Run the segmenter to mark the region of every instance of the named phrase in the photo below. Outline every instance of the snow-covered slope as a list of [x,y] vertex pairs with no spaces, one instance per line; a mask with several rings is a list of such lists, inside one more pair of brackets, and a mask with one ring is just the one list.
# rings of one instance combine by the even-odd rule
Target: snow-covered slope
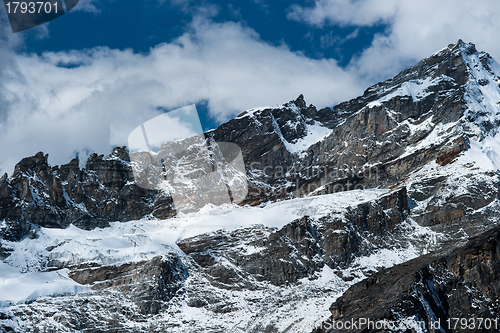
[[347,207],[374,200],[388,190],[367,190],[343,192],[327,195],[296,199],[266,204],[261,207],[242,207],[235,205],[224,205],[220,206],[208,205],[197,213],[183,214],[166,220],[148,219],[126,222],[114,222],[108,227],[88,231],[72,226],[65,229],[38,228],[36,240],[28,238],[18,242],[5,242],[4,247],[12,249],[12,253],[5,262],[25,272],[35,272],[54,267],[65,267],[86,262],[94,262],[102,265],[119,264],[131,261],[148,260],[168,250],[179,250],[175,242],[182,239],[219,230],[232,231],[238,228],[243,228],[259,225],[275,228],[281,228],[290,222],[306,215],[316,219],[334,213],[340,215],[345,212]]
[[30,302],[42,297],[51,296],[75,295],[84,292],[89,292],[92,290],[87,286],[82,286],[68,277],[68,269],[64,269],[48,272],[41,272],[23,273],[16,269],[16,265],[0,263],[0,306],[6,307],[10,304],[15,304],[19,303]]
[[[272,326],[280,332],[308,332],[328,316],[328,306],[350,286],[383,267],[389,267],[426,253],[439,243],[440,235],[420,226],[410,219],[403,221],[393,230],[387,230],[386,241],[393,236],[393,243],[378,242],[378,237],[365,232],[348,220],[357,205],[368,205],[382,197],[390,194],[388,190],[350,191],[265,204],[260,207],[208,206],[200,211],[166,220],[144,219],[136,221],[111,223],[111,227],[86,231],[71,226],[65,229],[38,228],[36,238],[4,244],[14,250],[7,260],[9,276],[0,281],[0,289],[24,285],[25,281],[35,279],[23,293],[4,293],[1,298],[5,313],[27,309],[21,302],[38,300],[30,305],[37,314],[19,316],[9,322],[20,330],[26,329],[32,323],[46,327],[69,332],[67,325],[55,321],[45,314],[48,307],[56,308],[62,316],[73,316],[74,305],[83,302],[100,303],[105,296],[109,307],[119,306],[130,311],[138,311],[130,300],[103,295],[101,289],[91,291],[89,287],[67,282],[68,268],[45,273],[39,273],[51,266],[75,268],[79,264],[115,267],[151,259],[165,252],[178,252],[190,273],[184,283],[184,292],[170,301],[167,309],[152,317],[147,316],[138,321],[123,320],[122,324],[134,331],[150,328],[163,329],[173,332],[210,329],[217,332],[239,332],[260,331]],[[330,223],[341,223],[341,228],[334,232],[340,235],[349,230],[362,239],[360,248],[370,248],[371,252],[359,253],[349,266],[335,267],[323,266],[308,277],[298,279],[296,283],[279,286],[265,281],[258,281],[250,274],[245,278],[252,288],[229,288],[210,282],[211,275],[199,267],[194,257],[184,255],[176,244],[179,240],[195,236],[195,244],[225,233],[243,233],[242,242],[225,243],[221,238],[215,245],[232,247],[239,255],[250,258],[266,253],[268,245],[257,246],[253,243],[286,228],[290,222],[307,215],[314,230],[331,229]],[[241,271],[230,258],[217,257],[215,249],[216,260],[229,270]],[[213,306],[193,306],[194,301],[200,299],[212,299]],[[94,309],[92,317],[107,317],[107,311]],[[13,274],[13,265],[26,272]],[[422,239],[429,240],[427,244],[421,244]],[[73,305],[68,306],[70,299]]]

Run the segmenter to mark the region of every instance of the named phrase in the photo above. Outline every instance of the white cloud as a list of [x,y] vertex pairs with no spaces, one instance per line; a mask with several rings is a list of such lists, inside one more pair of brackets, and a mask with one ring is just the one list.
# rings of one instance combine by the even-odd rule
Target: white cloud
[[361,93],[366,85],[360,82],[350,73],[340,68],[334,60],[315,60],[293,52],[283,46],[276,47],[263,42],[255,32],[236,23],[217,24],[198,18],[192,23],[191,30],[170,43],[160,44],[145,54],[138,54],[128,50],[113,50],[103,47],[82,51],[46,53],[41,56],[30,54],[18,54],[12,57],[13,62],[4,72],[0,85],[0,92],[7,101],[8,109],[7,117],[0,125],[0,157],[1,171],[12,173],[14,164],[22,158],[33,154],[40,150],[49,153],[49,161],[53,164],[65,163],[77,152],[84,156],[89,151],[108,153],[113,146],[126,145],[128,134],[141,123],[159,114],[158,107],[175,108],[206,100],[213,116],[220,120],[225,120],[243,110],[254,107],[281,103],[294,99],[302,93],[310,103],[320,106],[329,106]]
[[98,1],[96,0],[79,0],[78,5],[73,8],[71,12],[78,11],[90,12],[94,13],[98,13],[101,11],[96,7],[95,3]]
[[347,35],[346,37],[342,38],[338,35],[334,35],[332,31],[329,33],[320,37],[320,47],[325,49],[331,47],[335,45],[337,46],[341,45],[350,40],[357,38],[357,37],[359,33],[359,28],[356,28],[353,32]]
[[369,26],[386,21],[392,18],[396,12],[400,1],[396,0],[317,0],[313,7],[301,7],[297,5],[292,5],[288,14],[288,18],[296,20],[303,21],[313,25],[320,26],[331,23],[346,26],[354,25],[359,26]]
[[[6,16],[0,15],[0,45],[3,45],[0,48],[0,83],[12,76],[16,77],[18,76],[17,71],[18,69],[15,60],[15,53],[12,51],[22,45],[23,41],[19,34],[13,34]],[[0,122],[4,121],[7,116],[9,108],[9,105],[2,91],[0,89]]]
[[474,42],[478,49],[488,51],[494,57],[500,58],[500,44],[498,40],[498,31],[500,31],[500,7],[495,0],[472,1],[464,0],[451,0],[433,1],[429,0],[413,1],[369,0],[316,0],[312,7],[302,7],[294,6],[290,8],[289,18],[302,21],[315,26],[333,25],[346,26],[369,26],[379,23],[387,25],[386,31],[375,36],[370,47],[365,50],[360,56],[352,60],[350,64],[350,70],[358,72],[360,77],[364,77],[373,82],[389,78],[404,68],[461,39]]

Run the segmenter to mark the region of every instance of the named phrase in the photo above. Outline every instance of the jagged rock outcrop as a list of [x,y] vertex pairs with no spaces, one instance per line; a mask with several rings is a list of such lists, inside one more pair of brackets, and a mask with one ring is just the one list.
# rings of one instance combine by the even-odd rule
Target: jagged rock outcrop
[[[209,235],[202,235],[192,238],[183,239],[178,244],[179,248],[194,259],[214,280],[230,288],[243,288],[249,275],[259,282],[265,280],[277,285],[292,283],[303,277],[311,276],[324,265],[315,229],[310,223],[310,219],[306,216],[300,220],[296,220],[279,230],[263,227],[240,229],[229,234],[222,232]],[[238,251],[238,244],[248,249],[246,252]]]
[[[48,163],[48,156],[40,152],[34,156],[26,158],[16,165],[15,171],[11,177],[3,176],[0,180],[0,219],[6,220],[2,233],[2,238],[10,240],[19,240],[35,225],[46,227],[66,228],[70,223],[84,229],[107,226],[108,222],[138,219],[159,209],[155,201],[156,191],[143,189],[134,185],[134,178],[128,165],[129,157],[124,147],[117,147],[105,160],[103,155],[92,154],[87,161],[85,168],[80,169],[78,156],[66,165],[51,167]],[[169,216],[164,210],[170,211],[170,217],[174,212],[170,202],[161,202],[163,218]]]
[[[469,176],[477,178],[476,190],[470,188],[467,195],[447,200],[443,207],[435,208],[441,191],[432,191],[436,185],[457,182],[452,176],[438,174],[435,178],[409,179],[421,169],[434,163],[440,166],[448,166],[470,148],[470,140],[477,140],[496,133],[495,112],[488,109],[498,92],[500,81],[496,63],[485,53],[476,52],[474,45],[460,42],[446,48],[388,80],[368,88],[362,96],[334,107],[318,110],[313,105],[307,106],[302,95],[280,107],[250,110],[206,133],[207,141],[236,143],[241,149],[246,168],[249,187],[247,198],[240,204],[257,204],[271,200],[283,199],[311,194],[322,194],[363,188],[407,186],[411,198],[414,192],[416,200],[426,201],[427,209],[415,216],[419,223],[443,229],[443,225],[453,224],[455,232],[474,222],[468,215],[489,225],[488,216],[499,215],[490,206],[497,198],[499,180],[497,172],[491,171]],[[3,233],[7,239],[19,239],[32,228],[29,223],[42,226],[65,227],[70,223],[85,228],[104,226],[110,221],[122,221],[141,217],[150,214],[165,219],[176,214],[171,199],[164,193],[137,188],[130,170],[129,157],[124,148],[117,148],[106,159],[95,154],[90,157],[84,169],[80,171],[77,158],[66,165],[51,168],[47,163],[47,156],[40,153],[19,163],[12,177],[3,176],[0,180],[0,219],[6,219],[7,227]],[[309,147],[301,145],[305,139],[319,134],[317,142]],[[465,213],[471,210],[477,211],[484,208],[489,211],[476,214]],[[489,193],[486,198],[481,198],[480,191]],[[482,231],[472,227],[470,233]]]
[[[302,95],[280,107],[245,111],[237,117],[206,133],[207,140],[237,144],[241,149],[245,163],[250,188],[247,198],[242,204],[256,204],[266,201],[306,195],[310,193],[319,194],[358,189],[404,185],[407,179],[418,170],[431,163],[447,166],[470,147],[469,139],[495,132],[496,125],[486,110],[471,111],[469,106],[492,104],[484,98],[493,98],[480,90],[498,85],[500,80],[493,70],[494,62],[487,54],[477,52],[472,44],[460,42],[446,48],[388,80],[368,88],[362,96],[329,109],[316,110],[314,106],[307,106]],[[43,154],[22,160],[11,178],[3,176],[0,182],[0,218],[9,221],[25,221],[43,226],[64,227],[70,223],[87,228],[106,225],[109,221],[138,218],[151,213],[164,219],[176,214],[170,198],[162,193],[140,189],[135,184],[130,171],[128,153],[122,148],[117,148],[107,159],[92,154],[83,170],[78,169],[78,159],[60,167],[49,167]],[[457,224],[456,230],[463,228],[465,212],[469,209],[477,210],[491,204],[497,197],[493,194],[483,200],[472,191],[472,197],[455,199],[437,212],[430,206],[426,213],[418,216],[423,225]],[[325,138],[310,146],[306,154],[300,153],[300,141],[323,129]],[[17,239],[30,229],[29,225],[15,223],[4,232]],[[422,199],[421,190],[433,179],[425,179],[421,185],[417,180],[408,184],[408,192]],[[497,188],[498,175],[491,174],[478,180],[480,187]],[[426,197],[431,206],[437,200]],[[442,175],[438,175],[439,183],[445,183]],[[479,200],[485,204],[471,204]]]
[[[444,332],[497,332],[500,328],[500,308],[498,307],[500,286],[500,260],[497,254],[500,250],[500,227],[496,228],[472,238],[464,245],[454,248],[450,246],[435,253],[418,258],[382,271],[353,286],[330,306],[332,317],[313,333],[348,332],[395,332],[400,327],[410,327],[409,323],[418,322],[422,332],[439,332],[435,323],[439,322]],[[395,329],[370,327],[366,324],[356,329],[335,329],[335,321],[346,322],[359,322],[360,317],[373,322],[387,320]]]
[[208,137],[218,142],[230,142],[238,145],[241,149],[247,170],[250,188],[247,198],[243,203],[255,204],[269,200],[286,198],[296,191],[295,182],[289,183],[288,178],[296,179],[293,169],[291,175],[285,175],[298,164],[297,148],[293,147],[306,137],[321,131],[326,136],[341,120],[334,111],[329,108],[325,108],[318,110],[312,105],[307,106],[302,94],[296,100],[275,108],[267,108],[245,111],[233,119],[221,125],[216,129],[206,133]]
[[188,271],[176,253],[168,253],[151,259],[153,260],[134,263],[128,263],[120,265],[104,266],[84,264],[77,267],[72,267],[69,276],[74,280],[82,284],[87,284],[91,285],[93,290],[101,290],[105,291],[108,288],[121,292],[137,305],[143,315],[156,314],[167,305],[169,300],[182,288],[184,282],[188,276]]
[[404,219],[408,217],[409,210],[408,205],[406,188],[402,188],[384,196],[375,201],[362,204],[355,207],[349,208],[344,218],[325,218],[321,222],[317,232],[321,236],[319,241],[325,263],[331,267],[346,267],[353,262],[356,257],[368,255],[378,248],[384,247],[384,241],[379,238],[393,236],[392,242],[394,246],[397,246],[397,239],[400,232],[398,228]]

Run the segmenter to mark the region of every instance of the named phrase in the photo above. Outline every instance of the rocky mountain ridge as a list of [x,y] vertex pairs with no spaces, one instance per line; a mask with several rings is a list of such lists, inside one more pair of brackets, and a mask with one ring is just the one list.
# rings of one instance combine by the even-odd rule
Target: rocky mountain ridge
[[[280,107],[249,110],[205,134],[207,141],[236,143],[243,153],[250,193],[240,206],[206,207],[196,213],[176,215],[170,198],[159,191],[139,189],[134,182],[125,148],[116,148],[109,157],[92,155],[83,170],[78,168],[78,159],[60,167],[50,167],[42,152],[19,163],[13,176],[0,179],[1,252],[5,263],[33,275],[51,271],[66,272],[72,283],[88,286],[92,291],[70,293],[58,298],[48,294],[5,305],[0,301],[0,322],[4,330],[33,331],[39,327],[54,331],[143,332],[156,329],[171,332],[209,331],[218,332],[311,332],[322,320],[368,316],[374,320],[397,320],[417,316],[427,322],[436,317],[444,319],[463,313],[497,316],[498,296],[485,286],[498,284],[494,241],[500,212],[499,197],[500,140],[496,133],[500,118],[500,66],[486,53],[477,51],[472,43],[453,44],[386,81],[374,85],[358,98],[321,111],[305,103],[303,96]],[[395,291],[383,303],[376,294],[390,285]],[[466,300],[469,296],[484,303],[472,311]],[[441,248],[450,251],[428,254]]]
[[[93,154],[89,157],[84,168],[80,170],[78,156],[65,165],[51,167],[48,163],[48,155],[39,152],[35,156],[25,158],[17,164],[12,177],[5,174],[0,179],[0,219],[7,222],[1,237],[11,240],[18,240],[25,236],[34,225],[64,228],[71,224],[86,229],[105,226],[110,222],[137,219],[150,215],[159,218],[166,218],[176,215],[171,199],[160,191],[144,189],[136,185],[130,166],[130,157],[125,147],[118,147],[108,156]],[[236,143],[242,147],[246,164],[257,163],[265,168],[269,165],[268,161],[277,161],[286,169],[293,159],[293,153],[287,150],[279,138],[286,137],[291,143],[296,142],[307,135],[308,126],[316,123],[330,127],[334,117],[329,108],[317,111],[314,106],[307,107],[302,96],[276,109],[267,109],[255,113],[252,125],[241,116],[222,125],[216,130],[205,133],[209,140],[225,141]],[[235,137],[227,137],[227,133],[235,133],[234,127],[239,128]],[[262,155],[268,155],[262,159],[255,158]],[[267,123],[269,127],[260,125]]]

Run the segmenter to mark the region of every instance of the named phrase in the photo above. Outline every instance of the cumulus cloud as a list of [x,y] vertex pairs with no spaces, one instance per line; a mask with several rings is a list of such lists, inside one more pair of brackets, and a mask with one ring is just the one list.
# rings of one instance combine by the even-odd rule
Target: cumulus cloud
[[500,8],[496,0],[486,0],[473,2],[465,0],[453,0],[433,1],[429,0],[415,1],[369,0],[316,0],[313,6],[309,7],[292,6],[288,15],[290,19],[302,21],[314,26],[326,26],[330,25],[349,26],[370,26],[376,24],[383,24],[387,26],[385,32],[375,36],[370,47],[363,51],[360,56],[353,59],[348,67],[353,71],[372,82],[388,78],[404,68],[460,39],[474,42],[478,49],[487,51],[500,60],[500,43],[498,43],[498,32],[500,28]]
[[81,51],[16,55],[6,71],[12,74],[2,78],[0,92],[8,106],[5,120],[0,123],[1,171],[11,173],[15,162],[40,150],[50,153],[49,161],[53,164],[65,163],[77,153],[84,157],[90,152],[107,153],[114,146],[127,144],[128,134],[141,123],[160,114],[162,108],[171,109],[206,100],[212,116],[219,120],[225,120],[245,109],[293,100],[302,92],[308,101],[318,106],[330,106],[360,93],[366,87],[354,75],[339,67],[334,60],[315,60],[291,51],[284,46],[276,47],[263,42],[253,30],[236,23],[215,23],[199,18],[192,23],[191,30],[170,43],[159,44],[146,54],[137,54],[130,50],[114,50],[104,47]]

